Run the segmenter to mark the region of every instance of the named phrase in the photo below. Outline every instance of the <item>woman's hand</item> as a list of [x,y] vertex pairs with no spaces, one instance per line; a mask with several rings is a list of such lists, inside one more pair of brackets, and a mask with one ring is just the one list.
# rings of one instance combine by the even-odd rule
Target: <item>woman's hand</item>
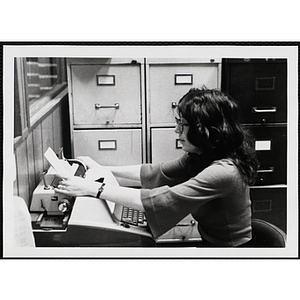
[[62,180],[54,190],[55,190],[55,192],[70,196],[80,197],[81,196],[91,196],[95,197],[97,193],[99,187],[99,183],[76,176],[71,176],[73,177],[63,177]]

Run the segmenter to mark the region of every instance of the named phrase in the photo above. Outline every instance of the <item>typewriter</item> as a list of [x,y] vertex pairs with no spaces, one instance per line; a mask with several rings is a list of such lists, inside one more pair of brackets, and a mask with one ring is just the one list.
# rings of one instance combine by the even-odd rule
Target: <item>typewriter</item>
[[[62,179],[57,175],[62,173],[57,170],[63,171],[67,170],[68,174],[94,180],[98,174],[94,174],[91,169],[87,170],[86,166],[80,160],[74,159],[65,159],[61,150],[57,156],[50,147],[46,152],[45,155],[50,164],[49,169],[43,173],[40,181],[33,193],[30,208],[31,221],[37,247],[60,246],[92,247],[99,246],[139,246],[155,244],[149,231],[144,213],[103,200],[91,197],[72,197],[57,193],[54,190]],[[118,185],[118,183],[110,171],[103,170],[102,177],[97,177],[97,181]]]
[[[51,165],[48,170],[43,172],[41,181],[34,191],[33,194],[30,208],[32,224],[33,229],[65,229],[67,225],[75,201],[75,197],[71,197],[57,193],[53,190],[61,180],[56,171]],[[87,170],[86,166],[81,161],[74,159],[64,159],[62,151],[57,155],[60,156],[60,163],[75,176],[84,177]]]

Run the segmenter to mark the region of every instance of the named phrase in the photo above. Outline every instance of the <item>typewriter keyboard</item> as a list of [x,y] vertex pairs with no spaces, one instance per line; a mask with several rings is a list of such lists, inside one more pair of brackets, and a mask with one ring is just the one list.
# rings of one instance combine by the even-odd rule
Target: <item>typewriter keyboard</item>
[[134,209],[124,206],[122,212],[122,216],[121,221],[127,224],[129,224],[137,226],[147,226],[146,216],[145,216],[144,212]]

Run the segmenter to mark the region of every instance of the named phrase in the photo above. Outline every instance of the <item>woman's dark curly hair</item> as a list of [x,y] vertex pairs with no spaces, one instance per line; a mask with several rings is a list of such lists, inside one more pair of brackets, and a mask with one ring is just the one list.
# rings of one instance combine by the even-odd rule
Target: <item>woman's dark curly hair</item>
[[254,183],[258,164],[255,152],[252,146],[251,140],[249,135],[242,127],[239,119],[238,106],[233,99],[219,90],[202,88],[202,89],[191,88],[188,93],[181,98],[178,104],[178,109],[179,115],[185,119],[189,124],[188,139],[193,145],[203,150],[203,154],[205,154],[213,160],[217,159],[228,158],[232,159],[235,164],[245,177],[246,181],[250,184]]

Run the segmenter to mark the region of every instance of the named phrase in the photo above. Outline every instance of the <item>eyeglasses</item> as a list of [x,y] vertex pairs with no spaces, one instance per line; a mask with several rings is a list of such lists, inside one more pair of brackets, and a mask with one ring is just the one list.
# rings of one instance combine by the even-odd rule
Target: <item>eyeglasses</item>
[[182,133],[184,129],[184,126],[189,126],[189,124],[187,123],[183,123],[181,119],[176,117],[175,118],[176,124],[178,129],[180,133]]

